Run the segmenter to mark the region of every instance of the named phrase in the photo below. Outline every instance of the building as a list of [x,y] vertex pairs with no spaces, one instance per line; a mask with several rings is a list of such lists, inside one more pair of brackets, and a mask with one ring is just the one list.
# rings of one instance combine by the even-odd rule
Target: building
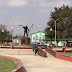
[[15,44],[18,45],[16,44],[21,45],[21,37],[20,36],[17,36],[13,37],[13,44]]
[[33,42],[43,42],[43,39],[45,39],[45,33],[41,31],[38,31],[38,32],[30,34],[30,41]]

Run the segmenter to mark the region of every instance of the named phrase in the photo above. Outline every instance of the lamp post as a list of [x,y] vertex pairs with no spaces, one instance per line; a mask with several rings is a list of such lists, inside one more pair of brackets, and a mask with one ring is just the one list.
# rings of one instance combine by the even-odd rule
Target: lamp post
[[[21,45],[21,41],[22,33],[20,31],[19,40],[19,45]],[[23,25],[18,25],[20,26],[20,30],[21,30],[21,26]]]
[[50,28],[51,34],[51,45],[52,43],[52,28]]
[[2,30],[2,45],[3,43],[3,36],[4,30]]
[[12,44],[13,42],[13,25],[11,28],[11,36],[12,34],[11,40],[12,38]]
[[52,19],[55,23],[55,46],[56,44],[56,25],[57,21],[61,18],[57,18],[59,19],[54,20],[56,19]]

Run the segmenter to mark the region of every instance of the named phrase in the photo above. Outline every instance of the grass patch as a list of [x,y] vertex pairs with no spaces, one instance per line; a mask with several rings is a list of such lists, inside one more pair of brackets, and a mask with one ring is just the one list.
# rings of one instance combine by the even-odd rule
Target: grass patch
[[64,53],[65,52],[59,52],[60,55],[68,56],[72,57],[72,52],[68,52]]
[[13,60],[5,58],[6,57],[0,57],[0,72],[9,72],[14,69],[17,65]]

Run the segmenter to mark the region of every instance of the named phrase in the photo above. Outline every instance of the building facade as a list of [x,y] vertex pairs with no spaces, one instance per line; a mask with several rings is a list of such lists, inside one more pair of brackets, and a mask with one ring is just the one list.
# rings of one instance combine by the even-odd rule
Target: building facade
[[41,31],[38,31],[38,32],[30,34],[30,41],[33,42],[43,42],[43,39],[45,39],[45,33]]

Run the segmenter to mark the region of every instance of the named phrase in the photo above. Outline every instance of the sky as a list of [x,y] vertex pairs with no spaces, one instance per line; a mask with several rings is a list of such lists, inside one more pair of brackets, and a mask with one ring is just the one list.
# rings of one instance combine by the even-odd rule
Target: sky
[[[18,35],[23,35],[23,33],[24,29],[20,26],[19,25],[27,26],[25,25],[27,25],[30,30],[30,32],[29,34],[39,31],[44,31],[44,30],[47,26],[47,22],[48,22],[50,18],[50,14],[53,10],[54,12],[54,7],[60,7],[64,5],[67,5],[71,7],[72,5],[71,4],[72,0],[0,0],[0,24],[2,24],[6,25],[6,27],[10,32],[11,30],[12,25],[13,27],[13,36]],[[32,25],[33,24],[34,24],[32,28],[30,29],[30,28]],[[37,28],[38,24],[40,26],[41,27]]]

